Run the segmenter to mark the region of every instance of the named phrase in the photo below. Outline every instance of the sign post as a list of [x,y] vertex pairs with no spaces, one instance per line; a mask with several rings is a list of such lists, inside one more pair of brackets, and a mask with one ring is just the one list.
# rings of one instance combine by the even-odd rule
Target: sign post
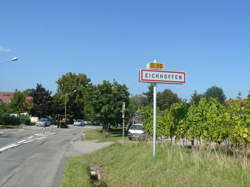
[[156,118],[157,116],[156,111],[156,107],[157,99],[156,101],[157,97],[156,98],[157,94],[157,84],[155,83],[153,83],[153,157],[155,156],[156,146]]
[[156,151],[156,132],[157,104],[157,83],[174,84],[182,84],[186,83],[186,73],[184,72],[167,71],[163,71],[164,65],[160,63],[157,63],[156,60],[155,61],[147,64],[147,69],[141,69],[139,72],[139,81],[145,83],[153,83],[153,157],[155,157]]
[[124,122],[125,114],[125,103],[124,101],[122,107],[122,111],[123,125],[123,135],[122,133],[123,140],[124,142],[124,132],[125,120]]

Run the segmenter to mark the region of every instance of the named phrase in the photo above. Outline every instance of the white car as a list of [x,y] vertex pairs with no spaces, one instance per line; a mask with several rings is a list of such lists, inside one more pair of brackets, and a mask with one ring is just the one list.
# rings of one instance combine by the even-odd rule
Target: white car
[[50,126],[51,125],[51,121],[49,119],[45,118],[42,118],[36,122],[36,126],[43,127]]
[[134,124],[129,128],[128,133],[128,137],[130,140],[135,139],[144,139],[145,137],[145,131],[143,127],[143,124]]
[[84,120],[78,119],[79,120],[75,120],[73,124],[75,126],[85,126]]

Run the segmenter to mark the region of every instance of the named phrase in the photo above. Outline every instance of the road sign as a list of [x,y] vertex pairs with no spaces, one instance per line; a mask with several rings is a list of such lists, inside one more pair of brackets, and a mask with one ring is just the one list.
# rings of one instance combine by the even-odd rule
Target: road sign
[[154,70],[144,69],[141,69],[139,72],[139,81],[142,82],[157,83],[174,84],[184,84],[186,81],[186,76],[185,72],[166,71]]
[[156,148],[156,120],[157,114],[156,110],[157,100],[157,83],[174,84],[182,84],[186,83],[186,76],[185,72],[166,71],[162,71],[162,70],[164,67],[164,65],[156,62],[156,60],[155,59],[153,63],[148,63],[147,66],[148,69],[141,69],[139,72],[139,80],[140,82],[153,83],[153,157],[155,156]]
[[147,69],[154,69],[163,70],[164,68],[164,64],[155,62],[151,62],[147,64]]

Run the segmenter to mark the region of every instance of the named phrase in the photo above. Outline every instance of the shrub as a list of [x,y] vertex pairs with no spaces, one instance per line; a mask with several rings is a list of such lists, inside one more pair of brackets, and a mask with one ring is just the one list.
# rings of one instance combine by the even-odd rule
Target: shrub
[[3,125],[19,125],[21,122],[19,118],[14,116],[10,116],[10,115],[6,113],[2,113],[1,115],[0,113],[0,124]]
[[20,120],[22,124],[29,125],[31,125],[31,121],[29,117],[27,116],[20,116]]

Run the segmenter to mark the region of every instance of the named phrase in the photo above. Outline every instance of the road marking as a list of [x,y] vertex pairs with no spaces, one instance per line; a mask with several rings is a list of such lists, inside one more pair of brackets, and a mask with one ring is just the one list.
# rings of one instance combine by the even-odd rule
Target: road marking
[[26,140],[26,141],[22,143],[24,144],[29,143],[35,141],[33,140]]
[[0,153],[8,149],[18,146],[19,145],[14,143],[9,145],[8,145],[1,148],[0,149]]
[[46,137],[40,137],[36,138],[36,140],[40,140],[48,138]]
[[25,139],[23,140],[21,140],[16,143],[20,144],[26,141]]
[[16,142],[0,148],[0,153],[1,153],[7,150],[21,145],[24,144],[30,143],[36,140],[40,140],[45,139],[50,135],[54,135],[57,133],[51,132],[47,132],[46,134],[38,133],[21,140],[17,141]]

